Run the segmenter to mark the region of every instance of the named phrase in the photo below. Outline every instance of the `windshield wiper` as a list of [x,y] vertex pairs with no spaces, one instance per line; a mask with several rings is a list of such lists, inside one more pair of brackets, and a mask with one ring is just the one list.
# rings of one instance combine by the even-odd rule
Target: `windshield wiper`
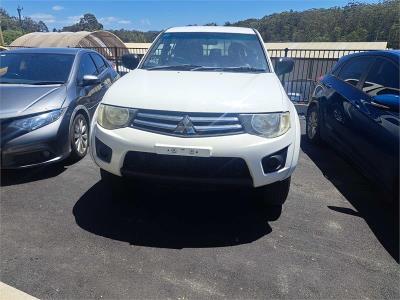
[[209,67],[204,66],[196,68],[195,68],[190,71],[200,71],[215,70],[233,72],[265,72],[265,70],[251,67],[244,66],[236,67]]
[[27,84],[36,85],[44,85],[59,84],[64,84],[64,82],[62,81],[39,81],[37,82],[29,83]]
[[198,65],[186,64],[182,64],[180,65],[170,65],[158,66],[147,68],[144,69],[148,70],[169,70],[167,69],[175,70],[173,69],[182,70],[190,70],[192,69],[202,67]]
[[245,66],[242,66],[238,67],[229,67],[223,68],[224,71],[243,72],[264,72],[267,70],[263,69],[256,68]]
[[221,67],[212,67],[204,66],[201,66],[191,69],[191,71],[201,71],[206,70],[204,71],[211,70],[221,70],[225,68]]

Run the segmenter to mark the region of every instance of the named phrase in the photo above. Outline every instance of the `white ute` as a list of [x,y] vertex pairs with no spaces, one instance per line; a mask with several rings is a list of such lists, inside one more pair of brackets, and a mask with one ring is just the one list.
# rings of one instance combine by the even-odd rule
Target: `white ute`
[[290,177],[298,162],[300,139],[300,126],[298,116],[294,106],[288,98],[277,75],[292,71],[293,61],[287,58],[280,59],[277,63],[275,72],[259,33],[255,30],[247,28],[190,26],[172,28],[164,31],[158,36],[145,56],[140,61],[134,54],[127,54],[122,59],[124,66],[133,70],[121,78],[109,88],[97,110],[91,129],[90,141],[92,158],[101,169],[101,178],[115,187],[121,177],[137,177],[173,182],[193,182],[216,184],[248,185],[256,188],[264,204],[281,207],[287,196],[290,185]]

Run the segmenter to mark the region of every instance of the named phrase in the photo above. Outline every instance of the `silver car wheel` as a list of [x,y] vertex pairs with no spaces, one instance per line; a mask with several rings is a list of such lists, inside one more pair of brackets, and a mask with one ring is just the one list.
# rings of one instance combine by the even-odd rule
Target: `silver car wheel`
[[88,147],[88,128],[86,120],[83,116],[78,116],[75,120],[73,128],[74,128],[74,135],[73,140],[75,147],[76,151],[83,156],[86,152]]

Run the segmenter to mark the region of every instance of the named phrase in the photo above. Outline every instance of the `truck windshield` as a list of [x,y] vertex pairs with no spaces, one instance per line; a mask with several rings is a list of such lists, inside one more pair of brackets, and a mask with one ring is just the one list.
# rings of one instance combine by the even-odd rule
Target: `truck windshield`
[[256,34],[220,33],[199,32],[193,33],[189,32],[171,33],[166,32],[155,43],[142,66],[143,69],[152,70],[177,70],[200,71],[254,72],[270,72],[266,58],[260,42]]
[[68,54],[35,53],[12,53],[2,52],[0,55],[0,83],[15,84],[31,84],[35,85],[50,84],[60,84],[65,83],[68,79],[75,56]]

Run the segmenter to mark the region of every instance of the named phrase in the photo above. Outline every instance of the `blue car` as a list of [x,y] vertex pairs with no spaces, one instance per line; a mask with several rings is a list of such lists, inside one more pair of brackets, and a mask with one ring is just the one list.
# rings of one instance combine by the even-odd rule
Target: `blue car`
[[0,115],[1,169],[29,167],[55,162],[71,156],[76,160],[85,156],[88,150],[88,135],[92,116],[108,87],[119,77],[107,60],[95,51],[85,49],[61,48],[33,48],[0,52]]
[[309,105],[306,120],[306,136],[309,141],[317,143],[323,140],[346,156],[370,179],[379,186],[390,192],[394,199],[398,202],[399,180],[399,72],[400,51],[373,51],[354,54],[342,57],[329,74],[325,75],[315,88],[312,99]]

